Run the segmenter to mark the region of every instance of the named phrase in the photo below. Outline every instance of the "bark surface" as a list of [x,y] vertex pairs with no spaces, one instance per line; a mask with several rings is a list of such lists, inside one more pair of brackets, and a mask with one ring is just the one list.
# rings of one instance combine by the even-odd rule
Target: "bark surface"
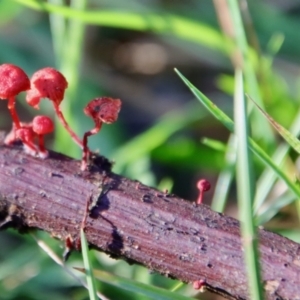
[[[185,282],[193,282],[197,280],[204,280],[207,288],[228,298],[237,299],[249,299],[240,235],[239,222],[232,218],[213,211],[206,205],[197,205],[176,196],[164,193],[135,181],[122,177],[111,172],[111,163],[103,157],[95,157],[94,163],[88,171],[80,172],[80,162],[58,153],[51,152],[50,157],[44,160],[26,155],[20,146],[10,147],[4,146],[0,135],[0,224],[3,229],[9,226],[21,229],[36,228],[49,232],[52,236],[61,240],[74,240],[74,247],[78,246],[80,228],[86,212],[85,232],[89,244],[94,248],[108,253],[114,257],[141,264],[154,271]],[[267,299],[300,299],[300,245],[268,231],[260,230],[259,235],[263,282]]]

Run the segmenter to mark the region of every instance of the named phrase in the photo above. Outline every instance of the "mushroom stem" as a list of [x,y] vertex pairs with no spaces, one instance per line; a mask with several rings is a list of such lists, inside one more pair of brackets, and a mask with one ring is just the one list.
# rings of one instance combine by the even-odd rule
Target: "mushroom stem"
[[21,128],[20,121],[15,108],[15,97],[13,96],[8,99],[8,108],[10,112],[14,125],[15,123],[16,129],[20,129]]
[[54,131],[54,126],[52,121],[49,117],[41,115],[35,117],[32,122],[32,130],[38,139],[39,146],[39,150],[38,154],[40,158],[44,159],[48,157],[49,156],[49,152],[45,149],[44,142],[44,135],[50,133]]
[[203,200],[203,192],[201,189],[199,192],[199,195],[196,201],[196,204],[201,204]]
[[84,147],[82,140],[78,137],[78,136],[70,127],[66,121],[60,109],[59,105],[57,105],[54,101],[53,106],[54,104],[54,109],[56,113],[59,120],[65,129],[67,130],[71,137],[80,147],[82,150]]
[[38,139],[39,147],[39,157],[44,159],[48,157],[49,153],[46,149],[44,143],[44,135],[37,135]]
[[36,147],[33,142],[30,141],[26,141],[22,140],[25,153],[26,153],[32,156],[37,156],[35,155],[39,152],[38,151]]
[[40,151],[45,152],[46,148],[45,150],[44,141],[44,136],[42,135],[38,135],[38,137],[39,147]]
[[100,121],[96,119],[95,122],[95,128],[94,128],[89,131],[85,132],[83,139],[83,152],[82,157],[81,170],[83,171],[85,170],[87,166],[87,162],[89,158],[90,152],[89,147],[88,149],[87,141],[88,137],[95,134],[99,132],[101,128],[103,123]]
[[204,192],[208,191],[209,190],[211,186],[209,182],[205,179],[202,179],[197,182],[197,187],[199,190],[199,195],[197,201],[196,199],[196,204],[198,205],[202,203],[203,199]]

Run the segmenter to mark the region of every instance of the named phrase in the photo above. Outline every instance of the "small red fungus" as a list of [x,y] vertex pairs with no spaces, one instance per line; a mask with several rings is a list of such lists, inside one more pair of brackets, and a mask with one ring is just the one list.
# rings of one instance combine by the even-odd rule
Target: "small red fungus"
[[198,290],[203,293],[205,290],[206,281],[202,279],[198,280],[197,280],[193,282],[193,288],[197,290]]
[[209,190],[211,186],[209,182],[205,179],[202,179],[197,182],[197,187],[199,190],[199,194],[198,198],[196,202],[196,204],[201,204],[203,200],[204,191],[205,192]]
[[55,112],[57,115],[59,120],[70,135],[73,140],[83,149],[83,145],[82,141],[70,127],[66,121],[60,109],[60,105],[64,97],[65,90],[68,86],[68,83],[64,76],[58,71],[50,67],[46,67],[34,73],[30,80],[31,84],[31,89],[27,93],[26,99],[27,103],[37,109],[39,109],[39,103],[42,98],[47,98],[51,100],[53,104]]
[[20,129],[20,123],[15,107],[15,96],[24,91],[30,89],[30,82],[28,77],[24,71],[20,68],[12,64],[2,64],[0,67],[0,99],[8,99],[8,108],[10,112],[13,122],[15,125],[16,129]]
[[48,157],[49,152],[45,149],[44,142],[44,135],[50,133],[54,131],[54,125],[52,121],[49,117],[45,116],[37,116],[33,119],[32,124],[32,128],[33,132],[37,135],[39,142],[39,157],[44,158]]
[[90,101],[84,109],[85,114],[93,119],[95,124],[94,128],[84,134],[83,141],[83,152],[81,170],[85,170],[87,165],[87,161],[90,153],[89,149],[87,145],[87,138],[90,136],[95,134],[99,132],[101,128],[103,123],[111,124],[117,120],[119,112],[121,108],[121,99],[115,99],[108,97],[100,97],[94,99]]
[[5,138],[4,143],[6,145],[11,145],[16,142],[18,141],[22,141],[24,148],[25,152],[33,156],[37,154],[38,150],[33,141],[36,135],[32,130],[32,123],[25,123],[21,122],[19,127],[21,128],[17,129],[15,124],[13,124],[13,126],[11,130]]
[[22,125],[22,127],[16,130],[16,137],[22,141],[23,143],[25,152],[30,155],[35,156],[38,152],[38,150],[36,146],[33,141],[35,137],[35,134],[32,129],[32,124],[30,123],[31,124]]

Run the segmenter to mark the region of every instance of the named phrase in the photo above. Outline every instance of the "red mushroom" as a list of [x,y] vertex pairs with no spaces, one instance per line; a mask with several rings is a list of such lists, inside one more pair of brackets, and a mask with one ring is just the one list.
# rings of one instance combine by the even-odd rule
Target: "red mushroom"
[[111,124],[117,120],[118,116],[121,106],[121,99],[115,99],[108,97],[99,97],[101,98],[96,98],[90,101],[84,109],[85,114],[93,119],[95,124],[94,128],[84,134],[83,141],[83,152],[81,170],[85,170],[86,169],[88,157],[90,152],[87,145],[87,140],[88,136],[93,135],[99,132],[101,128],[103,123]]
[[68,86],[67,80],[65,78],[60,72],[50,67],[46,67],[34,73],[30,81],[31,83],[31,89],[27,93],[26,99],[27,103],[37,109],[39,108],[39,103],[42,98],[47,98],[51,100],[53,104],[55,112],[57,115],[59,120],[67,131],[68,131],[72,139],[83,149],[83,145],[82,141],[76,134],[69,126],[64,117],[60,109],[60,104],[64,97],[65,90]]
[[28,123],[30,124],[23,124],[21,125],[23,126],[18,129],[16,129],[16,138],[22,141],[24,146],[24,149],[26,153],[31,155],[35,157],[38,152],[38,149],[34,143],[33,141],[35,137],[35,134],[32,129],[32,123]]
[[22,141],[24,148],[25,152],[35,157],[38,152],[38,148],[37,148],[34,143],[34,139],[36,135],[32,130],[32,123],[26,123],[20,122],[20,127],[21,128],[17,129],[15,124],[13,124],[13,126],[11,130],[7,135],[4,140],[4,144],[8,145],[12,145],[14,143],[18,141]]
[[197,290],[198,290],[203,293],[206,289],[206,281],[202,279],[198,280],[197,280],[193,282],[193,288]]
[[[50,118],[46,116],[36,116],[31,123],[20,123],[21,127],[19,129],[13,128],[11,132],[6,136],[5,140],[5,144],[9,145],[19,140],[23,142],[25,152],[33,156],[39,155],[39,157],[44,158],[48,157],[48,152],[45,148],[44,143],[44,135],[53,132],[54,128],[54,124]],[[34,143],[34,139],[38,137],[39,143],[39,149]]]
[[0,99],[8,99],[8,108],[12,117],[13,123],[17,129],[21,128],[19,119],[17,113],[15,109],[15,96],[21,92],[30,89],[30,82],[28,77],[22,69],[12,64],[2,64],[0,67]]
[[48,152],[45,148],[44,143],[44,135],[50,133],[54,131],[54,125],[52,121],[49,117],[45,116],[37,116],[33,119],[32,124],[32,130],[37,136],[39,140],[39,157],[43,158],[47,158],[49,153]]
[[[21,128],[17,129],[15,124],[13,123],[12,129],[11,130],[6,136],[4,140],[4,144],[7,145],[11,145],[20,140],[21,140],[18,135],[17,132],[17,130],[24,128],[27,129],[32,129],[32,123],[26,123],[20,122],[20,127]],[[25,138],[23,141],[24,145],[26,143]]]
[[197,187],[199,190],[199,194],[198,198],[196,202],[196,204],[201,204],[203,200],[204,191],[205,192],[209,190],[211,186],[209,182],[205,179],[202,179],[197,182]]

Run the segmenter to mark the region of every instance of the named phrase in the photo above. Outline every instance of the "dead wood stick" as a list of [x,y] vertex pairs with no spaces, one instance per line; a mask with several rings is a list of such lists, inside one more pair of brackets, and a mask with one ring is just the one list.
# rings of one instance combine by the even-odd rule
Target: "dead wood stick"
[[[138,263],[167,276],[188,282],[204,279],[207,289],[233,299],[249,299],[239,229],[239,221],[213,211],[205,205],[195,205],[174,195],[170,195],[115,174],[110,171],[110,164],[105,158],[98,157],[90,171],[80,172],[80,162],[60,154],[52,152],[49,158],[43,160],[26,155],[20,147],[4,147],[0,140],[0,222],[3,228],[9,225],[20,228],[28,227],[37,228],[48,232],[54,237],[64,240],[71,236],[75,247],[79,237],[80,227],[86,212],[87,201],[91,200],[85,224],[85,230],[88,241],[93,248],[106,252],[115,257]],[[264,285],[267,299],[300,299],[300,245],[280,236],[264,230],[260,230],[260,248]]]

